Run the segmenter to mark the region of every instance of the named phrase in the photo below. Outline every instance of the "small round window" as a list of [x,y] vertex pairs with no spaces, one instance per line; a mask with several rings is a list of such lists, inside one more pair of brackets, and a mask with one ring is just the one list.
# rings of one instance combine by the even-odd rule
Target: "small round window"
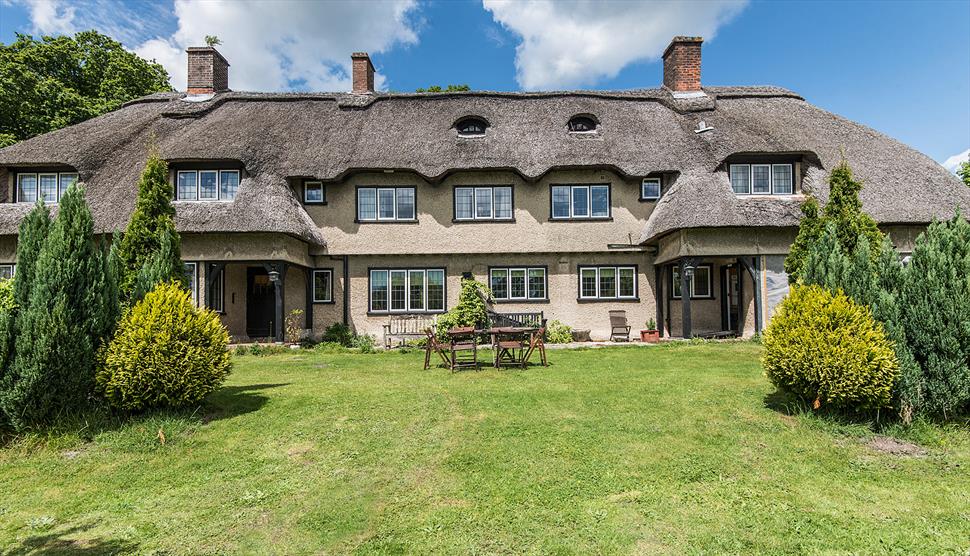
[[464,137],[469,137],[484,136],[486,132],[487,124],[485,121],[479,118],[465,118],[456,124],[456,128],[459,136]]
[[597,132],[597,124],[595,120],[588,116],[576,116],[568,121],[568,132],[580,133]]

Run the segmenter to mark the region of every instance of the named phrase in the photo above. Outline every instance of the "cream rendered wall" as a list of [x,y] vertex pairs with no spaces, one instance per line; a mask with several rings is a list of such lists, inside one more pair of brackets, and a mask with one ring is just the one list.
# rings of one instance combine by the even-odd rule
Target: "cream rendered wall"
[[[639,202],[640,180],[624,179],[610,170],[553,171],[535,183],[528,183],[511,171],[465,172],[447,177],[441,184],[431,184],[412,172],[356,174],[342,182],[326,184],[327,205],[305,205],[307,212],[317,224],[327,241],[327,252],[334,255],[444,253],[542,252],[579,252],[605,250],[608,243],[629,243],[631,237],[636,241],[656,202]],[[611,184],[612,221],[550,221],[551,184],[601,184]],[[454,187],[461,185],[513,185],[514,222],[453,223]],[[416,187],[417,223],[355,223],[357,186],[412,186]]]
[[[447,308],[454,306],[458,299],[462,274],[470,271],[475,279],[487,283],[489,266],[546,266],[549,302],[499,303],[495,307],[498,312],[543,312],[549,321],[557,319],[577,329],[589,329],[594,338],[607,339],[610,332],[608,311],[615,309],[625,310],[634,336],[647,320],[656,316],[653,291],[654,268],[648,256],[641,252],[601,252],[587,253],[487,254],[472,254],[460,257],[444,255],[413,255],[359,256],[350,258],[350,318],[352,327],[360,333],[372,334],[380,338],[383,331],[382,325],[389,321],[388,314],[368,314],[369,268],[445,268]],[[624,265],[637,265],[639,301],[578,301],[578,268],[579,264]],[[320,333],[323,319],[318,317],[315,332]]]

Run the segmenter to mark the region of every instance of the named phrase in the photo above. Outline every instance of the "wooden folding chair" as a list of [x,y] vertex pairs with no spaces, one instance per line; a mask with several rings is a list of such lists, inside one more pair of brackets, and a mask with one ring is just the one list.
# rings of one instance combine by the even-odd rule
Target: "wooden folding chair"
[[449,331],[449,335],[451,336],[450,347],[451,362],[450,367],[452,371],[462,368],[478,368],[477,353],[477,340],[474,327],[457,327]]
[[431,355],[432,351],[436,352],[447,367],[451,368],[452,364],[445,347],[441,342],[439,342],[431,328],[426,328],[425,332],[427,339],[425,353],[424,369],[426,370],[430,368]]
[[523,367],[526,365],[533,352],[538,349],[543,367],[544,366],[548,366],[546,354],[544,346],[544,341],[545,327],[542,327],[532,334],[528,349],[522,357]]
[[622,310],[609,310],[609,316],[611,327],[611,332],[610,341],[616,341],[619,339],[626,341],[630,341],[630,334],[631,326],[629,326],[627,322],[626,311]]

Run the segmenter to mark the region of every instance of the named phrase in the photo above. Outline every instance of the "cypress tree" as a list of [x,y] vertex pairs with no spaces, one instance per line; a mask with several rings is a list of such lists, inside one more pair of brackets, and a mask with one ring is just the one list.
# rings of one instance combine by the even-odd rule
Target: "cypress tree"
[[970,223],[959,214],[950,222],[934,222],[917,239],[909,266],[905,269],[901,297],[901,313],[910,351],[922,372],[914,391],[907,393],[917,411],[945,417],[970,408],[970,306]]
[[173,239],[165,274],[160,281],[176,280],[179,284],[183,282],[184,278],[180,256],[180,242],[174,226],[175,210],[171,203],[173,192],[168,180],[168,168],[166,163],[153,152],[148,159],[138,185],[138,196],[135,209],[118,249],[120,272],[119,288],[122,300],[127,304],[131,304],[138,276],[147,261],[160,251],[162,238],[167,237]]
[[833,223],[829,222],[823,228],[821,236],[809,245],[800,281],[806,285],[817,284],[833,292],[844,289],[843,284],[850,265],[849,259],[843,252],[839,246],[838,239],[838,233]]
[[102,252],[94,241],[92,216],[85,202],[83,186],[75,184],[70,187],[60,202],[59,212],[37,257],[28,303],[20,309],[16,342],[16,357],[10,373],[11,388],[3,393],[3,408],[14,428],[20,430],[32,426],[51,422],[60,412],[81,409],[93,391],[97,350],[113,325],[109,298],[110,286],[107,282]]
[[[179,238],[173,226],[161,229],[161,235],[159,239],[159,249],[151,254],[139,271],[135,281],[131,299],[131,306],[139,301],[158,284],[172,281],[172,260],[179,258],[177,246],[179,242]],[[183,268],[180,263],[179,269]]]
[[785,271],[791,284],[797,283],[801,275],[811,247],[820,237],[825,226],[820,217],[818,200],[810,196],[800,205],[803,216],[799,226],[799,231],[784,262]]

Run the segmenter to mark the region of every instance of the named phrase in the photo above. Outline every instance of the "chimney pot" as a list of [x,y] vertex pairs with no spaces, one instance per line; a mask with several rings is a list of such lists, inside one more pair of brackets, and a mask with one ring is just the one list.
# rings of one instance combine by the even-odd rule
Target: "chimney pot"
[[228,81],[228,74],[229,62],[214,47],[190,47],[187,50],[188,59],[187,94],[192,95],[210,94],[229,90]]
[[673,38],[663,54],[663,86],[674,92],[696,92],[701,91],[701,46],[703,41],[702,37],[677,36]]
[[356,52],[351,55],[352,61],[352,92],[355,94],[369,94],[374,92],[374,68],[367,52]]

